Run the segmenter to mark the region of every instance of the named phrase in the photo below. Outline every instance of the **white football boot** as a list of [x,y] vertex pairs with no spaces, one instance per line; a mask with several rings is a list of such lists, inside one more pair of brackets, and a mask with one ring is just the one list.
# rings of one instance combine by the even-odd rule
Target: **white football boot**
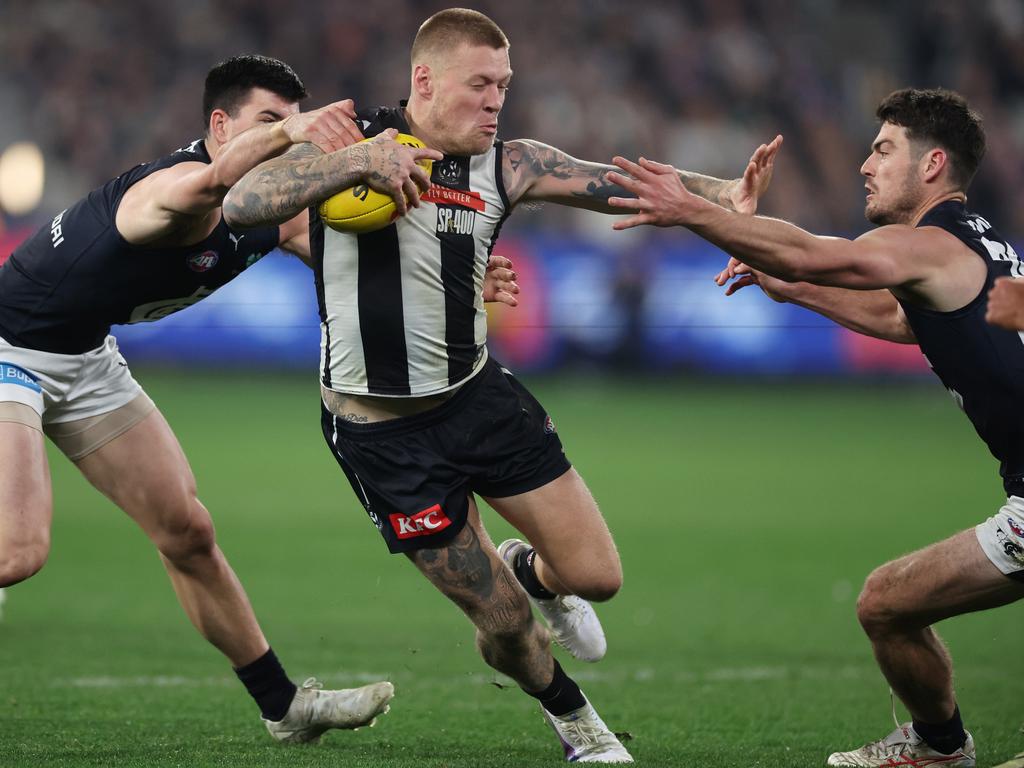
[[394,688],[391,682],[379,682],[353,689],[323,690],[322,685],[314,678],[308,678],[298,690],[284,718],[280,721],[263,720],[270,734],[279,741],[296,743],[316,741],[328,729],[357,729],[364,726],[373,726],[377,716],[389,711],[389,703],[394,695]]
[[[568,595],[547,599],[539,599],[529,595],[530,600],[537,609],[550,629],[555,642],[577,659],[588,662],[596,662],[603,658],[608,647],[603,629],[594,609],[588,601],[576,595]],[[513,562],[519,552],[531,548],[526,542],[518,539],[509,539],[499,544],[498,553],[509,568],[513,570]]]
[[1003,763],[1000,764],[994,768],[1024,768],[1024,751]]
[[838,752],[830,755],[827,761],[827,766],[840,766],[846,768],[861,768],[903,766],[910,768],[940,767],[947,768],[974,768],[976,763],[975,756],[975,748],[972,736],[968,732],[965,744],[953,753],[947,755],[932,749],[917,733],[909,722],[901,725],[887,737],[849,752]]
[[562,716],[555,716],[542,709],[545,718],[554,730],[561,741],[567,761],[572,762],[617,763],[634,763],[633,758],[618,739],[608,728],[589,702],[579,709]]

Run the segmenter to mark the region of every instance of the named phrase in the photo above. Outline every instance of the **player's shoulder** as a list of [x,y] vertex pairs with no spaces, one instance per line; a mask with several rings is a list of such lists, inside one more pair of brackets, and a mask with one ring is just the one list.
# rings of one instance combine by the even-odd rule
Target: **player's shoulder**
[[401,133],[410,133],[410,127],[405,117],[404,108],[405,103],[401,102],[398,106],[379,106],[368,109],[357,111],[356,124],[366,138],[372,138],[387,129],[394,128]]

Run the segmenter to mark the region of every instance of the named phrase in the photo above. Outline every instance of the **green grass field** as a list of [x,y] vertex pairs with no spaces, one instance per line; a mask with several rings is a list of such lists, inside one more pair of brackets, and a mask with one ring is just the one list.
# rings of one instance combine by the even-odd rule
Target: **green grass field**
[[[562,379],[528,383],[552,412],[569,454],[601,504],[622,552],[626,576],[623,592],[599,609],[609,638],[609,655],[595,666],[561,658],[613,729],[633,734],[628,746],[641,766],[820,766],[830,751],[859,745],[892,730],[888,692],[854,616],[855,595],[873,565],[977,523],[1001,503],[996,464],[936,382],[920,386],[641,383]],[[531,700],[493,675],[475,653],[470,625],[400,557],[389,556],[322,441],[315,380],[251,374],[234,377],[141,372],[139,377],[164,411],[191,459],[202,497],[217,522],[220,542],[249,592],[264,629],[295,681],[315,674],[330,687],[389,677],[398,689],[391,713],[372,730],[328,734],[317,747],[288,747],[270,742],[253,705],[221,657],[186,623],[150,544],[126,517],[88,487],[65,460],[54,455],[55,517],[51,561],[37,577],[11,590],[0,630],[0,766],[392,766],[405,768],[560,765],[561,751]],[[1019,666],[1024,623],[1019,605],[949,621],[941,628],[957,663],[959,701],[979,748],[979,766],[989,766],[1024,748]],[[487,509],[487,525],[497,541],[510,530]]]

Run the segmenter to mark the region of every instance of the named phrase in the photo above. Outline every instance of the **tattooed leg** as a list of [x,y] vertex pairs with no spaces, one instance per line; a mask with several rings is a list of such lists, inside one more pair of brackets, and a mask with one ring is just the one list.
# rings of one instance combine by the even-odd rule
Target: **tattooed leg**
[[475,502],[471,496],[468,522],[462,532],[445,548],[419,550],[408,555],[419,569],[439,590],[460,607],[476,627],[477,647],[488,665],[512,678],[527,691],[544,690],[551,682],[554,672],[548,632],[534,620],[527,596],[501,559],[482,525]]

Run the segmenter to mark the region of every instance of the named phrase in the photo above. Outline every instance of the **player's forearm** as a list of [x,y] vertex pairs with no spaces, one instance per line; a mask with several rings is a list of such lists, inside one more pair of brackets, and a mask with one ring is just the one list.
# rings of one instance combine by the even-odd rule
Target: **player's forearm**
[[283,128],[283,121],[274,123],[254,126],[235,137],[220,148],[212,163],[212,169],[215,182],[225,193],[255,167],[265,161],[280,155],[293,145]]
[[367,172],[369,159],[365,145],[354,145],[326,155],[312,144],[300,144],[282,156],[268,161],[253,169],[234,185],[224,200],[223,215],[229,226],[244,228],[281,224],[313,205],[359,182]]
[[[553,202],[603,213],[621,214],[623,210],[609,206],[608,201],[611,197],[629,198],[635,196],[608,178],[608,173],[621,172],[616,166],[580,160],[556,148],[530,140],[519,140],[508,143],[505,148],[505,164],[511,178],[509,192],[514,201],[518,199]],[[691,193],[734,211],[731,194],[739,180],[725,180],[686,171],[677,171],[682,182]]]
[[795,283],[778,290],[773,287],[773,293],[780,295],[788,302],[811,310],[857,333],[898,343],[916,344],[917,340],[904,315],[900,310],[898,302],[888,290],[861,291],[834,287],[819,286],[807,283]]
[[742,215],[726,210],[718,205],[702,204],[700,211],[686,222],[685,226],[738,260],[760,271],[789,282],[812,282],[816,284],[832,285],[836,276],[841,276],[849,267],[843,246],[850,242],[839,238],[816,236],[788,222],[767,217]]

